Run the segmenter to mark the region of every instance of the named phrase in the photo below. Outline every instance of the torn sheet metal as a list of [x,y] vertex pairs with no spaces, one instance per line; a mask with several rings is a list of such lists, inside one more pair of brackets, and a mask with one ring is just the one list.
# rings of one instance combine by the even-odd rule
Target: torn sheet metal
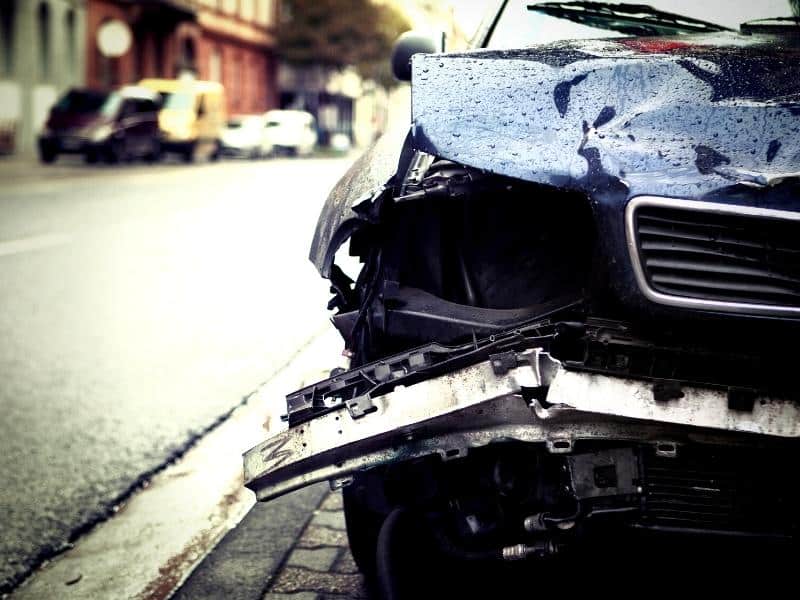
[[552,382],[546,401],[554,406],[548,409],[536,406],[536,415],[544,420],[562,411],[576,411],[666,423],[791,438],[800,438],[800,406],[793,400],[758,396],[753,403],[752,410],[733,410],[729,408],[728,392],[720,389],[681,386],[673,399],[661,402],[653,390],[653,385],[648,385],[640,380],[561,370]]
[[389,130],[367,149],[351,167],[333,189],[322,208],[312,242],[309,258],[324,277],[329,277],[334,255],[339,246],[345,241],[361,221],[361,217],[353,208],[362,203],[374,200],[395,175],[402,152],[405,146],[404,141],[408,133],[408,123],[396,122]]

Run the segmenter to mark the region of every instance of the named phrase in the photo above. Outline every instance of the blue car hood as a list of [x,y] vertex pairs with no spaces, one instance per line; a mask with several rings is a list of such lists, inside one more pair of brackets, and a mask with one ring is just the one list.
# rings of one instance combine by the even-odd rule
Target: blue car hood
[[413,64],[414,147],[461,163],[521,179],[560,186],[590,188],[609,176],[624,183],[633,195],[644,193],[695,198],[722,186],[740,182],[765,184],[800,170],[800,57],[792,39],[727,34],[575,42],[515,51],[485,51],[466,54],[417,56]]
[[[764,187],[800,175],[800,50],[796,36],[723,34],[579,41],[506,51],[483,50],[459,54],[416,55],[412,67],[412,133],[410,143],[414,148],[476,168],[524,180],[582,190],[594,196],[611,189],[628,197],[647,194],[699,199],[721,189],[742,185]],[[331,241],[341,237],[342,224],[355,222],[352,206],[368,192],[364,185],[353,186],[352,176],[333,192],[321,216],[311,258],[325,276],[331,260]],[[372,175],[359,180],[366,184],[394,175],[383,153],[377,171],[368,155],[357,168]]]

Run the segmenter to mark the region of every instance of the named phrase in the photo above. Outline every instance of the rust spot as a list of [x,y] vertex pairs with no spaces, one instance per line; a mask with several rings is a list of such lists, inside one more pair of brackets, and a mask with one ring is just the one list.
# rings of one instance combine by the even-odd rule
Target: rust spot
[[206,530],[195,536],[182,551],[168,560],[159,570],[159,575],[147,585],[145,589],[136,596],[137,600],[162,600],[170,597],[195,562],[202,556],[209,545],[213,537],[210,531]]
[[153,580],[136,596],[136,600],[163,600],[170,597],[197,563],[212,549],[219,537],[225,533],[226,529],[225,524],[228,520],[232,511],[239,501],[238,494],[239,484],[222,497],[217,505],[219,510],[213,517],[213,525],[194,536],[181,552],[170,558],[159,570],[158,576]]
[[231,491],[223,496],[218,505],[227,514],[227,510],[234,506],[238,503],[239,499],[237,491]]

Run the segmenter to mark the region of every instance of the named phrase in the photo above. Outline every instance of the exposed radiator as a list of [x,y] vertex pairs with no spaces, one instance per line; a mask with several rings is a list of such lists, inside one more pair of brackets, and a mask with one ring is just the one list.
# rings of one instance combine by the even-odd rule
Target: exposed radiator
[[644,500],[643,523],[668,527],[693,528],[760,533],[796,532],[800,508],[796,470],[796,456],[790,452],[681,446],[675,458],[657,456],[653,448],[643,449]]

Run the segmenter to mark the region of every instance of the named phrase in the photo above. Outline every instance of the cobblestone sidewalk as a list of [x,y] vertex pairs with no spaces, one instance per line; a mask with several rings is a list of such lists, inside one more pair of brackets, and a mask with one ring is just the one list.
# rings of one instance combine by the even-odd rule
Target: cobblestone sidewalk
[[365,599],[369,597],[362,577],[359,573],[348,548],[341,492],[332,492],[325,497],[291,550],[286,560],[273,579],[263,600],[302,600]]

